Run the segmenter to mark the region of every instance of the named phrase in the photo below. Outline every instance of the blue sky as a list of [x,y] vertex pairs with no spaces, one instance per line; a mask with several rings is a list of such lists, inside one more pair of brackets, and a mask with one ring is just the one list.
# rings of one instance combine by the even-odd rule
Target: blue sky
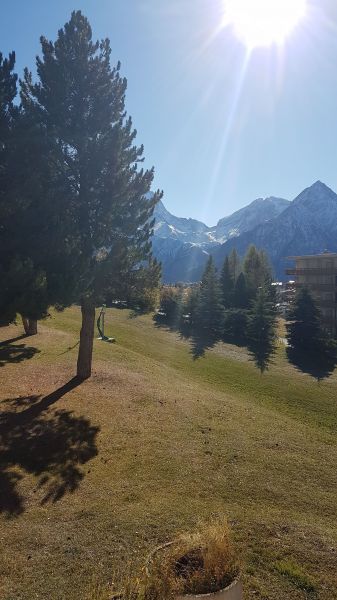
[[19,75],[25,65],[33,70],[41,33],[52,40],[74,9],[81,9],[90,20],[95,38],[110,37],[114,59],[121,61],[123,74],[128,78],[127,109],[138,131],[138,142],[145,144],[146,164],[155,166],[156,174],[155,186],[164,189],[164,202],[169,210],[179,216],[189,216],[200,219],[212,225],[220,218],[240,208],[258,197],[273,195],[292,199],[303,189],[319,178],[337,191],[337,0],[308,0],[308,16],[287,40],[282,50],[275,48],[255,49],[248,58],[247,51],[230,29],[224,29],[216,35],[223,13],[223,0],[59,0],[52,2],[44,0],[17,0],[2,7],[0,25],[0,49],[4,54],[15,48]]

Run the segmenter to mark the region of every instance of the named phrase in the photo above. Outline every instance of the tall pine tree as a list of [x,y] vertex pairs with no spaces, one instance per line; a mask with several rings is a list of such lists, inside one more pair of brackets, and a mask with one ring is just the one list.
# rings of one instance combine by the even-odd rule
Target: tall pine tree
[[241,309],[248,309],[250,302],[250,298],[249,293],[247,289],[246,278],[243,272],[241,272],[235,284],[233,295],[233,307]]
[[229,266],[230,274],[232,278],[234,285],[241,272],[241,261],[236,249],[234,247],[229,256]]
[[4,220],[9,217],[10,209],[10,202],[7,200],[13,174],[10,169],[12,149],[12,140],[14,121],[14,100],[17,93],[17,77],[14,72],[15,64],[15,54],[13,51],[8,58],[4,58],[0,52],[0,279],[1,283],[0,290],[0,324],[6,324],[15,318],[16,311],[10,306],[9,297],[9,288],[7,278],[7,265],[4,261],[4,257],[5,247],[3,243],[4,229]]
[[[149,240],[153,225],[153,209],[162,194],[156,193],[150,200],[148,196],[154,176],[153,169],[146,171],[138,167],[143,159],[143,148],[135,145],[136,132],[133,128],[131,118],[125,118],[125,95],[127,83],[120,75],[120,65],[110,67],[111,52],[109,40],[93,42],[91,28],[87,19],[78,11],[72,13],[71,19],[59,32],[55,43],[41,37],[42,57],[37,59],[38,82],[34,83],[31,75],[26,69],[21,91],[22,106],[27,119],[37,126],[45,143],[45,160],[52,166],[54,179],[52,189],[42,186],[48,207],[42,206],[40,216],[50,212],[53,225],[52,240],[59,243],[60,250],[55,263],[44,264],[47,280],[53,279],[59,295],[58,304],[67,304],[72,300],[81,303],[82,323],[77,369],[77,376],[82,379],[89,378],[91,371],[95,316],[95,309],[111,291],[116,292],[127,278],[138,277],[139,270],[151,262],[151,245]],[[59,281],[66,281],[64,299]]]
[[202,278],[200,286],[197,314],[197,329],[199,334],[207,343],[212,344],[221,338],[223,330],[223,323],[224,311],[222,301],[221,287],[217,276],[212,256],[210,256],[205,268]]
[[259,288],[264,285],[267,280],[271,278],[271,270],[265,251],[260,251],[252,244],[248,249],[243,262],[243,271],[245,276],[248,293],[251,300],[255,298]]
[[223,304],[226,309],[231,308],[233,300],[234,280],[231,270],[229,258],[230,257],[226,256],[224,262],[221,273],[220,279],[220,283],[222,292],[222,296]]
[[[36,310],[36,305],[39,301],[44,283],[44,274],[35,272],[32,262],[25,255],[29,242],[24,233],[24,228],[27,222],[22,210],[25,204],[22,192],[22,184],[27,178],[28,172],[23,177],[21,155],[20,149],[24,149],[24,142],[19,124],[21,120],[20,110],[14,103],[17,92],[17,76],[14,72],[15,64],[15,55],[13,51],[6,59],[0,52],[0,278],[1,282],[0,291],[0,323],[5,324],[14,321],[18,312],[22,314],[25,330],[27,334],[35,333],[35,328],[29,320],[29,309]],[[34,171],[34,162],[30,169],[30,173]]]

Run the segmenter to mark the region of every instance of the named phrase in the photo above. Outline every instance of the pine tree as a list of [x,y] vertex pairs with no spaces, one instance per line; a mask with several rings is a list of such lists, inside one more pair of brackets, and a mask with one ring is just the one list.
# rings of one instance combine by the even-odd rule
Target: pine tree
[[229,256],[229,266],[230,274],[234,285],[241,272],[241,261],[236,249],[234,247]]
[[187,337],[191,335],[196,328],[197,325],[199,300],[199,287],[195,286],[188,289],[183,300],[181,310],[180,329],[181,333]]
[[22,229],[26,222],[22,213],[22,198],[21,189],[17,182],[26,178],[22,177],[18,146],[23,145],[18,125],[20,118],[20,112],[14,101],[17,94],[17,76],[14,72],[15,64],[15,55],[13,51],[5,60],[0,52],[0,235],[0,320],[1,324],[7,324],[14,321],[18,312],[22,314],[25,330],[27,334],[35,333],[35,325],[30,321],[29,312],[41,296],[41,288],[44,284],[43,274],[34,272],[32,261],[27,258],[22,258],[20,250],[30,242],[24,237]]
[[[13,123],[14,100],[17,92],[16,83],[18,78],[14,72],[15,62],[15,54],[13,51],[8,58],[4,58],[0,52],[0,251],[4,249],[1,241],[3,238],[3,221],[7,217],[9,210],[9,203],[7,199],[11,177],[10,168],[11,142]],[[6,324],[14,320],[16,312],[10,305],[8,298],[9,293],[6,275],[6,267],[3,263],[3,259],[0,253],[0,320],[1,324]]]
[[221,338],[223,330],[223,319],[224,311],[222,303],[222,297],[220,284],[218,280],[212,256],[210,256],[205,268],[200,285],[199,299],[197,313],[197,329],[199,334],[204,340],[210,344],[214,343]]
[[221,273],[220,279],[220,283],[222,292],[222,298],[223,304],[226,309],[231,308],[233,300],[234,280],[232,275],[230,265],[229,258],[230,257],[226,256]]
[[[22,107],[27,119],[37,127],[45,144],[44,161],[53,167],[53,186],[43,187],[46,206],[39,207],[37,218],[50,213],[52,224],[52,242],[59,245],[55,261],[48,252],[48,259],[43,264],[48,284],[53,280],[60,307],[76,300],[81,304],[82,322],[77,370],[77,375],[81,380],[90,377],[91,371],[95,315],[95,308],[103,302],[108,293],[118,290],[127,277],[134,276],[151,261],[151,245],[149,240],[152,232],[154,207],[162,194],[156,193],[150,200],[148,196],[154,176],[153,170],[144,171],[138,167],[143,159],[143,148],[135,145],[136,132],[133,128],[131,118],[125,118],[125,97],[127,82],[120,75],[120,64],[112,68],[110,64],[110,41],[93,42],[91,28],[87,19],[78,11],[72,13],[71,19],[59,32],[55,43],[41,37],[42,57],[37,59],[38,82],[34,83],[31,73],[26,70],[21,88]],[[65,282],[65,297],[63,297],[60,282]]]
[[159,318],[155,319],[158,321],[166,324],[173,328],[178,328],[182,311],[183,295],[183,289],[179,286],[163,286],[160,297],[160,311]]
[[328,338],[321,324],[321,315],[313,298],[308,290],[303,287],[298,291],[293,304],[289,312],[286,325],[287,331],[287,354],[290,362],[300,370],[310,374],[319,380],[330,375],[335,368],[337,358],[335,341]]
[[250,297],[247,289],[246,280],[245,276],[243,272],[241,272],[235,284],[233,296],[233,307],[241,309],[248,309],[250,302]]
[[265,251],[260,251],[252,244],[248,249],[243,262],[243,271],[245,275],[247,288],[250,299],[254,299],[259,288],[264,285],[265,281],[271,278],[271,270]]
[[223,341],[227,343],[236,344],[234,345],[242,346],[246,345],[247,341],[247,333],[248,315],[248,311],[242,309],[232,308],[225,311],[224,316],[224,324]]
[[269,286],[267,285],[260,287],[257,293],[256,298],[253,302],[249,316],[247,332],[248,336],[248,349],[252,355],[256,365],[262,373],[268,368],[272,356],[275,352],[276,346],[276,322],[277,316],[275,304],[272,300],[272,293]]

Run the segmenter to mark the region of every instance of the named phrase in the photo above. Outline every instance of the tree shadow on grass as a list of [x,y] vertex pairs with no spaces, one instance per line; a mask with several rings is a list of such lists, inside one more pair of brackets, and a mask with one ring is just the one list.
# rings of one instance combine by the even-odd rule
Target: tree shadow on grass
[[205,355],[206,350],[208,350],[214,347],[218,340],[216,340],[210,336],[199,334],[195,334],[190,337],[191,348],[191,352],[194,360],[201,358]]
[[330,377],[336,369],[337,363],[337,349],[336,342],[332,341],[326,341],[323,345],[322,343],[318,349],[311,348],[300,351],[288,346],[286,351],[289,362],[299,371],[309,375],[316,379],[319,382]]
[[24,335],[17,336],[19,337],[0,342],[0,367],[4,366],[8,363],[18,363],[32,358],[36,354],[40,352],[37,348],[25,345],[27,344],[13,344],[16,342],[27,337]]
[[155,316],[153,320],[156,328],[175,333],[179,335],[180,339],[190,343],[191,353],[194,360],[201,358],[205,355],[206,350],[213,348],[219,340],[215,340],[214,337],[205,332],[193,331],[191,327],[187,324],[181,323],[178,325],[175,321],[169,322]]
[[18,484],[25,474],[32,474],[38,478],[35,492],[43,490],[41,504],[58,501],[67,493],[72,493],[77,489],[84,476],[80,467],[97,455],[96,438],[99,428],[91,425],[89,419],[75,416],[73,412],[64,410],[47,411],[57,400],[80,383],[75,378],[51,394],[42,398],[38,396],[30,396],[10,399],[3,402],[20,412],[8,411],[0,415],[0,511],[10,517],[19,515],[25,511],[25,500],[18,490]]

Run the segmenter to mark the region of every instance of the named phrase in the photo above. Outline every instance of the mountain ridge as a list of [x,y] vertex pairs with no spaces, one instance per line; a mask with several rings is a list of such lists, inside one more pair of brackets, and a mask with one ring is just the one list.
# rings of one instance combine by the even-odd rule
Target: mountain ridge
[[337,194],[322,181],[317,181],[304,190],[292,201],[277,197],[259,198],[232,214],[219,220],[215,227],[209,227],[200,221],[176,217],[169,212],[162,203],[155,210],[156,221],[153,242],[154,255],[162,262],[163,281],[172,283],[177,281],[192,282],[199,280],[209,255],[213,255],[219,269],[225,257],[234,247],[242,257],[251,243],[268,252],[276,275],[280,279],[284,278],[284,271],[287,265],[286,257],[290,255],[323,252],[326,248],[337,251]]
[[270,222],[259,225],[252,230],[244,233],[235,240],[229,240],[214,253],[216,264],[220,265],[225,256],[235,247],[240,255],[244,255],[249,245],[253,244],[267,252],[272,263],[276,277],[280,279],[285,278],[284,272],[289,264],[287,257],[292,255],[317,254],[326,250],[337,251],[337,195],[334,191],[319,180],[298,195],[284,212]]

